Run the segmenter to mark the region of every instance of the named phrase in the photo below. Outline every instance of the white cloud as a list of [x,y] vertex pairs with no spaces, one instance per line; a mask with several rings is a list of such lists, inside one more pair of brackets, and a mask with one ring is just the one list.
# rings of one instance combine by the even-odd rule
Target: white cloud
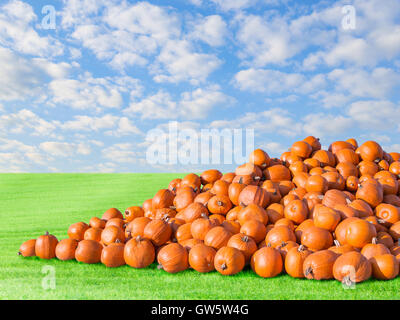
[[63,46],[59,41],[49,37],[42,37],[34,30],[33,26],[38,20],[36,15],[30,5],[22,1],[13,0],[0,7],[0,45],[12,48],[13,49],[22,53],[37,56],[58,56],[62,54],[64,50]]
[[141,94],[142,88],[138,80],[128,77],[114,78],[110,77],[104,78],[94,78],[89,75],[80,79],[62,79],[54,80],[48,85],[51,93],[51,102],[58,104],[64,104],[76,109],[95,109],[100,110],[104,108],[120,108],[123,103],[123,94],[129,94],[130,97],[136,96]]
[[41,58],[35,59],[30,59],[24,58],[5,48],[0,47],[0,100],[4,100],[8,101],[13,100],[24,100],[35,95],[37,97],[43,94],[43,83],[48,77],[55,78],[63,77],[67,75],[71,67],[68,63],[61,63],[57,64]]
[[220,46],[225,43],[225,39],[228,33],[227,25],[221,16],[217,15],[212,15],[199,19],[198,19],[193,22],[194,26],[194,30],[189,35],[190,38],[200,40],[212,46]]
[[175,119],[181,117],[187,119],[205,119],[211,110],[219,106],[226,106],[234,103],[234,99],[221,92],[219,86],[209,86],[205,88],[198,88],[192,91],[184,92],[181,95],[180,100],[176,101],[173,98],[170,93],[162,90],[153,95],[136,102],[132,102],[128,108],[123,111],[127,114],[140,114],[143,119]]
[[133,144],[129,143],[118,143],[120,144],[115,144],[108,147],[102,150],[102,156],[103,158],[111,161],[117,163],[136,163],[140,162],[139,156],[140,158],[141,154],[141,153],[133,151],[133,150],[137,150]]
[[87,145],[83,143],[79,143],[57,142],[49,141],[40,143],[39,148],[49,154],[53,156],[60,157],[69,157],[75,155],[89,155],[91,152],[91,148]]
[[303,124],[304,122],[303,128],[304,132],[308,135],[312,135],[320,137],[331,137],[341,133],[345,132],[353,126],[354,120],[350,118],[340,115],[336,115],[323,113],[307,114],[302,120]]
[[234,78],[234,83],[242,90],[246,90],[255,92],[278,93],[290,90],[294,91],[292,90],[301,84],[304,83],[305,79],[303,75],[296,73],[286,73],[275,70],[261,69],[252,69],[243,70],[237,73]]
[[170,40],[163,47],[159,55],[156,59],[156,63],[152,67],[152,72],[154,75],[154,81],[159,82],[169,82],[176,83],[184,81],[189,81],[191,84],[196,85],[205,81],[210,74],[221,65],[222,61],[212,54],[200,53],[194,51],[190,42],[186,40]]
[[57,126],[57,122],[52,121],[50,122],[43,119],[35,114],[31,110],[23,109],[16,113],[4,114],[0,116],[0,132],[6,134],[4,133],[20,134],[27,133],[29,128],[33,135],[38,136],[45,136],[52,135]]
[[213,2],[218,5],[221,9],[225,11],[234,10],[238,10],[249,7],[252,5],[257,1],[255,0],[228,0],[230,1],[224,0],[210,0]]
[[390,130],[397,127],[399,128],[400,116],[400,107],[389,101],[382,101],[371,100],[367,101],[358,101],[351,104],[348,112],[351,117],[359,124],[359,126],[365,129],[382,130]]

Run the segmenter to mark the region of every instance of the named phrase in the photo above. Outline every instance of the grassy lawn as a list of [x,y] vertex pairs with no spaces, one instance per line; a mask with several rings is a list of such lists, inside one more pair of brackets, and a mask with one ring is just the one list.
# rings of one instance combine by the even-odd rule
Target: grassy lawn
[[[22,241],[39,236],[48,230],[60,240],[67,237],[67,227],[78,220],[88,222],[92,216],[101,216],[103,212],[110,207],[116,207],[122,210],[131,205],[138,205],[150,197],[161,187],[165,187],[172,178],[180,176],[176,174],[0,174],[0,241],[0,299],[246,299],[400,299],[400,278],[388,282],[371,280],[357,285],[354,290],[344,290],[338,281],[297,280],[284,275],[271,279],[262,279],[247,269],[235,276],[225,277],[215,272],[208,274],[200,274],[192,270],[173,275],[157,269],[155,265],[143,270],[137,270],[127,266],[113,269],[107,268],[103,265],[85,265],[74,261],[62,262],[55,259],[46,261],[35,258],[22,258],[16,255]],[[56,274],[56,290],[44,290],[41,285],[44,275],[41,269],[47,265],[54,266]]]

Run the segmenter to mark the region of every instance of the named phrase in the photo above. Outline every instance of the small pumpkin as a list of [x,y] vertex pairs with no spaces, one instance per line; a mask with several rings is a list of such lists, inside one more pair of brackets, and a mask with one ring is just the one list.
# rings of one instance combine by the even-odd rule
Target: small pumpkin
[[313,159],[317,159],[321,164],[323,166],[329,166],[334,167],[336,163],[336,161],[335,156],[331,152],[324,150],[317,150],[312,156]]
[[375,279],[384,280],[389,280],[393,279],[398,276],[399,272],[399,263],[395,257],[391,254],[384,254],[373,257],[370,261],[372,266],[372,274]]
[[222,226],[216,226],[207,232],[204,239],[204,244],[218,250],[219,249],[227,245],[228,242],[232,234]]
[[368,141],[364,143],[358,148],[358,149],[360,156],[363,160],[370,161],[381,160],[383,157],[383,151],[381,147],[377,142],[373,141]]
[[326,192],[322,201],[322,204],[328,207],[333,208],[338,204],[348,205],[351,201],[349,200],[347,195],[343,192],[339,190],[331,189],[333,190],[329,190]]
[[355,220],[350,222],[347,227],[345,238],[347,243],[351,245],[356,248],[362,248],[369,243],[371,243],[372,239],[377,236],[375,227],[370,223],[364,220],[360,219]]
[[228,191],[230,184],[227,182],[223,180],[217,180],[214,184],[211,190],[212,193],[218,196],[225,195],[223,196],[228,196]]
[[169,273],[175,273],[180,272],[186,270],[189,266],[188,257],[188,253],[186,249],[181,245],[177,243],[172,243],[165,246],[158,252],[157,259],[160,266],[159,267],[163,269]]
[[282,257],[283,262],[285,261],[288,251],[293,248],[298,248],[299,246],[299,244],[297,242],[293,241],[286,241],[288,242],[283,242],[281,245],[276,248],[280,253]]
[[180,243],[185,240],[187,240],[193,238],[191,231],[191,227],[192,223],[187,223],[180,226],[175,233],[175,239]]
[[341,216],[339,212],[334,209],[325,206],[321,204],[317,204],[314,208],[313,215],[314,226],[319,227],[327,230],[331,232],[333,232],[336,228],[341,219]]
[[331,247],[327,250],[330,250],[334,252],[339,255],[341,255],[348,252],[356,251],[358,249],[356,249],[350,245],[347,244],[341,245],[339,241],[338,240],[334,240],[334,246]]
[[35,255],[42,259],[51,259],[55,257],[55,249],[58,243],[58,241],[56,237],[46,232],[45,235],[42,235],[37,238],[35,244]]
[[155,211],[158,209],[167,208],[173,207],[174,193],[168,189],[160,189],[155,195],[152,200],[152,210]]
[[106,210],[102,216],[102,218],[100,219],[108,221],[110,219],[114,218],[118,218],[123,219],[123,216],[121,212],[116,208],[111,208],[107,210]]
[[244,234],[239,233],[234,235],[229,239],[229,240],[227,244],[228,247],[236,248],[242,252],[245,258],[245,263],[249,262],[251,257],[258,248],[256,242],[250,237]]
[[169,190],[175,194],[176,194],[177,189],[179,188],[181,183],[182,179],[178,178],[176,179],[174,179],[169,183],[168,188]]
[[194,239],[204,240],[205,237],[208,231],[209,231],[215,226],[211,220],[207,217],[203,217],[205,218],[199,218],[192,222],[191,227],[191,233]]
[[288,251],[284,260],[285,271],[292,277],[297,278],[304,278],[305,276],[304,277],[303,267],[304,261],[312,252],[307,249],[302,245],[301,245],[297,247],[293,247],[289,250]]
[[226,220],[222,222],[221,225],[223,227],[230,232],[230,233],[235,234],[239,233],[241,226],[238,221],[230,221]]
[[180,243],[188,252],[195,246],[199,244],[204,244],[204,241],[197,239],[192,239],[185,240]]
[[267,207],[266,212],[268,216],[268,221],[273,224],[277,223],[275,222],[277,221],[283,218],[284,218],[284,207],[282,204],[276,203],[272,203]]
[[113,218],[109,220],[108,220],[105,227],[107,228],[107,227],[111,226],[115,226],[121,229],[124,229],[125,223],[126,222],[122,219],[118,218]]
[[382,231],[377,233],[377,243],[385,245],[388,248],[390,248],[394,246],[394,242],[392,237],[388,232]]
[[197,244],[189,251],[189,255],[188,259],[190,267],[198,272],[203,273],[211,272],[215,269],[214,264],[214,260],[216,253],[215,249],[211,247],[207,246],[203,244]]
[[356,192],[358,190],[359,180],[357,176],[349,176],[346,180],[346,187],[347,191],[354,192]]
[[126,222],[129,222],[133,220],[138,217],[143,217],[144,215],[144,210],[141,208],[143,207],[135,206],[130,206],[132,207],[128,207],[125,211],[125,218]]
[[264,224],[265,226],[268,222],[268,216],[264,208],[256,204],[251,204],[241,209],[243,210],[241,210],[238,214],[238,220],[241,225],[243,225],[246,221],[251,220],[256,220]]
[[18,255],[22,255],[23,257],[27,257],[36,256],[35,251],[36,239],[30,239],[21,244],[20,249],[19,247]]
[[163,220],[152,220],[152,221],[148,223],[145,227],[143,232],[143,236],[147,239],[151,240],[154,246],[160,246],[166,243],[171,238],[172,232],[171,226],[165,221]]
[[197,202],[202,204],[207,207],[208,201],[215,195],[209,191],[207,191],[199,194],[194,198],[194,202]]
[[324,194],[328,189],[328,183],[324,177],[319,175],[314,175],[308,177],[305,187],[308,193],[309,192],[317,192],[322,193]]
[[232,183],[231,185],[230,183],[228,190],[228,194],[229,198],[234,205],[237,206],[239,205],[239,196],[242,191],[246,186],[245,184],[241,183]]
[[183,178],[180,185],[183,186],[188,186],[194,189],[195,193],[196,192],[200,190],[201,183],[201,180],[199,176],[193,173],[190,173]]
[[101,255],[103,248],[103,247],[99,242],[92,240],[83,240],[79,242],[77,247],[75,251],[75,258],[77,261],[89,264],[93,264],[98,263],[101,261]]
[[141,236],[136,236],[138,237],[133,238],[127,242],[124,248],[124,259],[127,264],[132,267],[137,268],[145,268],[154,262],[155,258],[155,250],[153,245],[150,240],[142,238]]
[[277,221],[276,222],[274,226],[276,227],[277,226],[283,226],[281,225],[289,227],[290,229],[294,231],[295,229],[295,225],[292,220],[291,220],[287,218],[283,218]]
[[274,227],[268,232],[266,236],[265,241],[267,245],[269,244],[274,248],[278,247],[280,245],[284,242],[291,241],[296,241],[296,238],[294,232],[289,227],[285,226],[277,226],[275,227]]
[[308,143],[312,148],[313,153],[314,152],[317,151],[321,149],[321,146],[320,139],[313,136],[309,136],[302,140]]
[[305,230],[309,227],[314,226],[314,223],[312,219],[307,219],[304,221],[299,225],[295,228],[295,231],[296,241],[300,243],[301,241],[301,236],[304,230]]
[[259,243],[264,240],[267,234],[267,229],[264,224],[259,221],[251,219],[247,221],[242,225],[240,229],[240,233],[252,238],[257,243]]
[[362,282],[367,280],[371,277],[372,271],[371,263],[363,255],[356,251],[352,251],[343,254],[337,258],[333,266],[333,275],[336,280],[346,283],[357,283]]
[[268,166],[270,162],[270,158],[268,154],[268,153],[261,149],[257,149],[253,151],[252,151],[249,156],[249,162],[262,168],[268,167]]
[[257,186],[249,185],[244,188],[241,192],[238,199],[240,205],[244,206],[248,206],[250,204],[256,204],[264,208],[269,204],[270,200],[269,192],[268,194],[264,189]]
[[89,226],[93,228],[105,229],[106,220],[103,220],[97,217],[92,217],[89,222]]
[[256,251],[253,255],[251,259],[251,267],[254,272],[261,277],[266,278],[270,278],[274,277],[278,275],[282,272],[283,268],[283,264],[282,257],[278,250],[267,245],[267,246],[260,249]]
[[212,169],[204,171],[200,176],[201,182],[204,185],[208,184],[212,184],[218,180],[222,178],[222,174],[219,170],[213,169]]
[[214,266],[217,271],[223,275],[233,275],[239,273],[244,268],[245,264],[245,258],[242,252],[236,248],[224,246],[219,249],[216,254],[214,258]]
[[103,229],[97,228],[90,227],[92,228],[87,229],[84,234],[84,240],[93,240],[99,242],[101,241],[101,236]]
[[322,177],[327,181],[328,189],[344,190],[346,181],[345,180],[340,173],[331,171],[330,172],[326,172],[322,174]]
[[316,251],[321,250],[327,249],[332,246],[333,242],[333,238],[331,234],[328,230],[314,226],[310,226],[303,231],[301,237],[301,244],[312,250]]
[[329,250],[321,250],[323,251],[318,251],[308,255],[304,261],[303,268],[303,273],[307,279],[324,280],[333,279],[333,266],[338,256],[337,254]]
[[[356,154],[354,150],[350,149],[342,149],[335,153],[338,163],[338,165],[343,163],[352,164],[355,169],[358,164],[360,160],[358,154]],[[352,170],[354,170],[353,167]]]
[[389,227],[399,221],[400,221],[400,212],[399,208],[393,205],[389,204],[381,203],[375,209],[375,213],[378,218],[382,220],[383,220],[383,224],[388,227]]
[[147,217],[139,217],[128,223],[128,224],[125,230],[125,235],[126,239],[135,238],[138,236],[144,237],[144,229],[146,225],[150,222],[151,222],[151,219]]
[[106,245],[108,245],[117,241],[117,240],[122,243],[125,242],[125,236],[124,232],[121,228],[114,226],[110,226],[105,228],[102,232],[101,237],[101,242]]
[[306,201],[298,200],[292,200],[284,209],[284,217],[291,220],[297,225],[301,223],[305,220],[307,219],[309,211],[308,212],[308,207],[305,202]]
[[266,168],[263,172],[265,177],[267,180],[271,180],[277,182],[291,180],[291,174],[289,169],[285,166],[280,164],[276,164]]
[[192,222],[197,219],[201,217],[207,217],[209,212],[208,211],[206,207],[202,204],[198,202],[193,202],[177,215],[178,218],[183,220],[188,223]]
[[73,239],[62,239],[57,245],[55,251],[56,257],[60,260],[66,261],[67,260],[71,260],[75,259],[75,252],[79,242],[77,240]]
[[74,239],[78,241],[80,241],[84,239],[84,234],[87,229],[89,229],[89,225],[83,222],[79,222],[72,224],[68,229],[68,234],[69,238]]
[[390,250],[384,245],[377,242],[377,238],[373,238],[371,243],[366,244],[362,249],[361,252],[368,260],[376,256],[384,254],[389,254],[390,252]]
[[305,141],[297,141],[292,145],[290,149],[291,153],[300,157],[304,159],[309,157],[311,154],[311,153],[313,150],[310,144],[309,144]]
[[117,242],[116,243],[112,243],[106,247],[102,250],[101,259],[101,263],[102,263],[106,266],[111,268],[114,267],[118,267],[126,264],[124,258],[124,249],[125,245],[123,243]]
[[225,173],[221,178],[221,180],[223,180],[229,183],[230,184],[232,183],[234,178],[235,178],[236,174],[233,172],[227,172],[229,173]]

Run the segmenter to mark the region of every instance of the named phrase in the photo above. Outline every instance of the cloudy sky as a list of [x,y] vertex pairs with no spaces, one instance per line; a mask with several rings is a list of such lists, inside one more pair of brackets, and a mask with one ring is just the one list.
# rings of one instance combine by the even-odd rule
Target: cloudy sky
[[[0,1],[0,172],[125,172],[186,171],[197,167],[192,165],[153,165],[146,162],[146,151],[151,143],[147,133],[153,129],[166,130],[170,121],[177,121],[178,128],[206,129],[247,128],[254,129],[256,146],[262,147],[272,156],[278,156],[296,140],[309,135],[319,136],[326,147],[331,141],[354,137],[361,141],[372,139],[379,141],[387,151],[400,151],[400,0],[310,1],[272,0],[235,0],[115,1],[111,0],[5,1]],[[356,11],[355,28],[347,28],[345,17],[344,5],[352,5]],[[49,30],[46,6],[52,4],[56,11],[55,28]]]

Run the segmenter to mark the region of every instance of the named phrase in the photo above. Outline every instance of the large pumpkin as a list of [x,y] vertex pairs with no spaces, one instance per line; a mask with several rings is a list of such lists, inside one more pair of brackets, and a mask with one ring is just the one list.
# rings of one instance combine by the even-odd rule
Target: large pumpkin
[[333,278],[333,266],[338,256],[337,254],[329,250],[323,250],[321,251],[315,252],[306,257],[304,261],[303,267],[303,271],[306,278],[310,279],[321,280],[327,280]]
[[93,264],[98,263],[101,261],[101,255],[103,248],[103,247],[99,242],[92,240],[84,240],[80,241],[75,251],[75,257],[77,261],[89,264]]
[[159,265],[160,263],[160,268],[164,269],[167,273],[175,273],[186,270],[189,266],[188,259],[188,253],[186,249],[181,245],[177,243],[171,243],[161,248],[158,254],[157,258]]
[[249,185],[251,186],[246,186],[241,192],[238,199],[240,205],[246,206],[250,204],[256,204],[264,208],[269,204],[270,198],[269,194],[264,189],[257,186]]
[[360,253],[355,251],[351,251],[343,254],[337,258],[333,266],[333,275],[336,280],[341,281],[345,283],[358,283],[367,280],[371,277],[372,272],[371,263]]
[[58,243],[58,241],[56,237],[46,232],[46,234],[38,237],[35,243],[35,255],[42,259],[51,259],[55,257],[55,250]]
[[144,268],[148,266],[154,262],[155,256],[155,250],[153,245],[150,240],[145,239],[140,236],[137,236],[127,242],[124,248],[124,257],[126,264],[132,267],[137,268]]
[[283,268],[283,264],[281,255],[277,249],[267,246],[256,251],[253,255],[251,259],[251,267],[254,272],[261,277],[265,278],[269,278],[274,277],[280,274]]
[[219,249],[216,254],[214,258],[214,265],[216,270],[223,275],[233,275],[239,273],[244,268],[245,264],[245,258],[242,252],[236,248],[224,246]]
[[197,271],[201,273],[211,272],[215,269],[214,264],[214,260],[216,253],[215,249],[211,247],[207,246],[203,244],[196,244],[189,252],[189,263],[190,267]]

